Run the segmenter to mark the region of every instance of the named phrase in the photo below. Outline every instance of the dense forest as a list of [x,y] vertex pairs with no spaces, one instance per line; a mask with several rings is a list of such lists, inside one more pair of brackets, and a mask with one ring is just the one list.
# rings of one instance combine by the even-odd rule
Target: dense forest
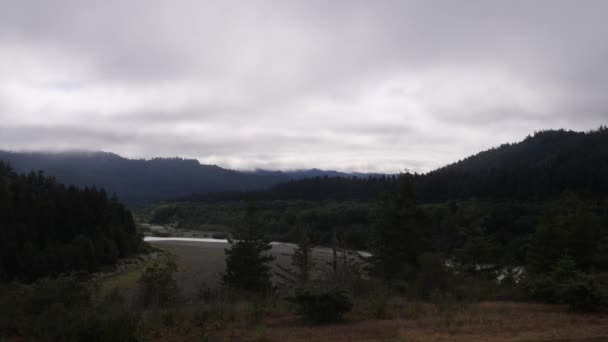
[[393,189],[397,183],[397,175],[371,175],[362,177],[348,177],[340,176],[336,177],[320,176],[293,180],[275,185],[266,190],[234,192],[220,192],[192,195],[177,199],[181,201],[206,202],[251,201],[286,200],[300,200],[317,201],[332,200],[343,201],[347,200],[370,201],[376,200],[380,194],[385,193]]
[[561,130],[540,131],[518,143],[505,145],[485,151],[424,175],[419,175],[415,181],[419,195],[423,201],[441,201],[474,198],[538,200],[554,197],[564,191],[573,191],[585,196],[597,197],[605,196],[608,192],[608,130],[605,126],[588,132],[577,132]]
[[[267,232],[270,239],[274,241],[294,242],[297,238],[297,224],[309,225],[316,243],[326,245],[330,243],[335,232],[346,240],[349,246],[358,249],[365,249],[367,245],[366,237],[374,206],[374,202],[344,201],[322,201],[281,200],[277,201],[256,201],[257,213]],[[208,232],[218,232],[227,233],[243,219],[248,205],[251,201],[235,201],[231,202],[176,202],[155,204],[137,212],[143,220],[160,225],[170,225],[180,229]]]
[[137,252],[142,237],[137,234],[133,219],[129,211],[114,197],[109,198],[104,189],[68,186],[59,183],[53,178],[45,176],[42,172],[19,175],[4,163],[0,161],[0,279],[18,279],[29,281],[39,277],[80,270],[92,272],[101,266],[114,264],[119,259]]

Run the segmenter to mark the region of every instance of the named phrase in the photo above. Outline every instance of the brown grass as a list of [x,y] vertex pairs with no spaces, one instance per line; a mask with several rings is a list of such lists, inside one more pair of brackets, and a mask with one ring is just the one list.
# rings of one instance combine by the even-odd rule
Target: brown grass
[[[432,304],[410,303],[398,299],[392,301],[388,310],[389,318],[382,320],[372,318],[372,313],[364,309],[357,310],[348,315],[343,323],[323,326],[309,326],[300,321],[296,316],[285,311],[270,311],[261,322],[255,323],[238,314],[234,321],[223,324],[212,324],[208,332],[209,341],[404,341],[418,342],[429,341],[461,341],[465,342],[498,341],[608,341],[608,315],[585,315],[568,312],[564,307],[535,304],[504,302],[488,302],[477,304],[455,306],[440,313]],[[193,323],[187,323],[178,328],[160,330],[155,335],[155,341],[201,341],[201,327]],[[245,312],[247,308],[242,307],[240,311]]]

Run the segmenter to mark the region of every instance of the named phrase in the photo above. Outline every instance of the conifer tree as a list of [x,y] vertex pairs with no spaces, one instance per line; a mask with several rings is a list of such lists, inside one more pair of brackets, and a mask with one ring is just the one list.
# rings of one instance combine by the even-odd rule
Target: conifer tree
[[291,255],[291,267],[287,267],[280,265],[277,266],[282,272],[277,274],[281,279],[287,283],[294,285],[306,285],[310,280],[311,276],[311,272],[315,264],[312,256],[313,242],[310,236],[310,229],[306,226],[300,226],[298,229],[298,241],[296,247]]
[[455,256],[457,261],[465,272],[473,273],[479,270],[485,270],[485,268],[496,261],[496,252],[498,248],[494,239],[487,231],[480,218],[468,226],[461,227],[459,232],[463,240],[462,244],[455,252]]
[[377,206],[374,222],[372,226],[371,247],[372,256],[371,260],[374,273],[387,280],[393,280],[405,276],[416,267],[417,257],[425,251],[427,243],[420,228],[420,213],[417,207],[414,194],[413,178],[412,174],[401,174],[399,180],[399,188],[394,192],[384,197]]
[[228,240],[231,245],[231,249],[225,249],[226,257],[226,271],[222,276],[222,280],[224,285],[234,289],[250,292],[263,292],[272,288],[270,268],[270,264],[275,258],[270,254],[271,246],[265,235],[265,233],[254,206],[251,203],[247,208],[243,222],[234,228],[231,236]]

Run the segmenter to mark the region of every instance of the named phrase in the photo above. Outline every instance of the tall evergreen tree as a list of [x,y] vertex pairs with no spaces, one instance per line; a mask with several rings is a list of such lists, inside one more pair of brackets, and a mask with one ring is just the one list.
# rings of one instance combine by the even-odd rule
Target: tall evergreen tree
[[229,240],[231,248],[225,249],[226,257],[226,268],[225,272],[222,276],[222,280],[224,285],[234,289],[255,292],[261,292],[269,290],[272,286],[271,279],[271,268],[270,264],[275,258],[270,254],[271,246],[265,235],[264,227],[259,220],[254,205],[250,204],[247,208],[243,222],[235,227]]
[[482,219],[478,219],[470,225],[460,228],[460,234],[463,241],[461,246],[455,250],[455,256],[456,260],[465,272],[473,273],[479,270],[484,270],[491,264],[495,263],[496,259],[495,257],[497,249],[496,243],[492,236],[488,233],[484,225],[483,227]]
[[427,249],[427,244],[420,228],[421,214],[417,207],[414,194],[412,175],[403,173],[400,177],[398,190],[393,193],[382,198],[377,207],[375,221],[372,227],[371,246],[373,271],[379,276],[388,280],[396,280],[408,275],[417,265],[417,257]]

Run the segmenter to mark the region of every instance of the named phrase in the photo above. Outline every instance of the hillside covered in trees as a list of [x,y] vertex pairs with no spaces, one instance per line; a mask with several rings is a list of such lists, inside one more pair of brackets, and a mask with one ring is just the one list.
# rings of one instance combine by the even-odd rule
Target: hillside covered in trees
[[518,143],[508,144],[482,152],[424,175],[418,175],[415,181],[419,195],[423,201],[440,201],[473,198],[547,199],[564,191],[572,191],[587,196],[603,196],[608,193],[608,130],[605,126],[588,132],[579,132],[560,130],[540,131]]
[[141,236],[137,234],[135,224],[130,212],[114,197],[109,198],[103,189],[66,186],[40,172],[20,175],[13,171],[7,164],[0,162],[0,280],[16,279],[28,281],[41,277],[72,271],[95,271],[102,265],[112,265],[119,259],[130,255],[137,251],[141,241]]
[[[425,174],[413,174],[413,182],[420,202],[442,202],[450,200],[492,199],[542,200],[554,197],[564,191],[572,191],[587,197],[602,196],[608,193],[608,129],[601,127],[597,130],[588,132],[577,132],[561,130],[551,130],[538,132],[518,143],[508,144],[482,152]],[[204,194],[186,197],[183,200],[204,201],[269,200],[372,200],[395,187],[397,176],[374,176],[364,177],[317,177],[290,181],[276,185],[267,190],[248,192],[227,192]]]
[[234,192],[221,192],[193,195],[181,198],[178,200],[201,202],[238,201],[292,200],[308,200],[312,201],[335,200],[341,201],[348,200],[356,200],[367,201],[376,200],[379,195],[393,189],[397,183],[397,175],[370,176],[361,177],[349,177],[339,176],[335,177],[321,176],[293,180],[275,185],[266,190]]

